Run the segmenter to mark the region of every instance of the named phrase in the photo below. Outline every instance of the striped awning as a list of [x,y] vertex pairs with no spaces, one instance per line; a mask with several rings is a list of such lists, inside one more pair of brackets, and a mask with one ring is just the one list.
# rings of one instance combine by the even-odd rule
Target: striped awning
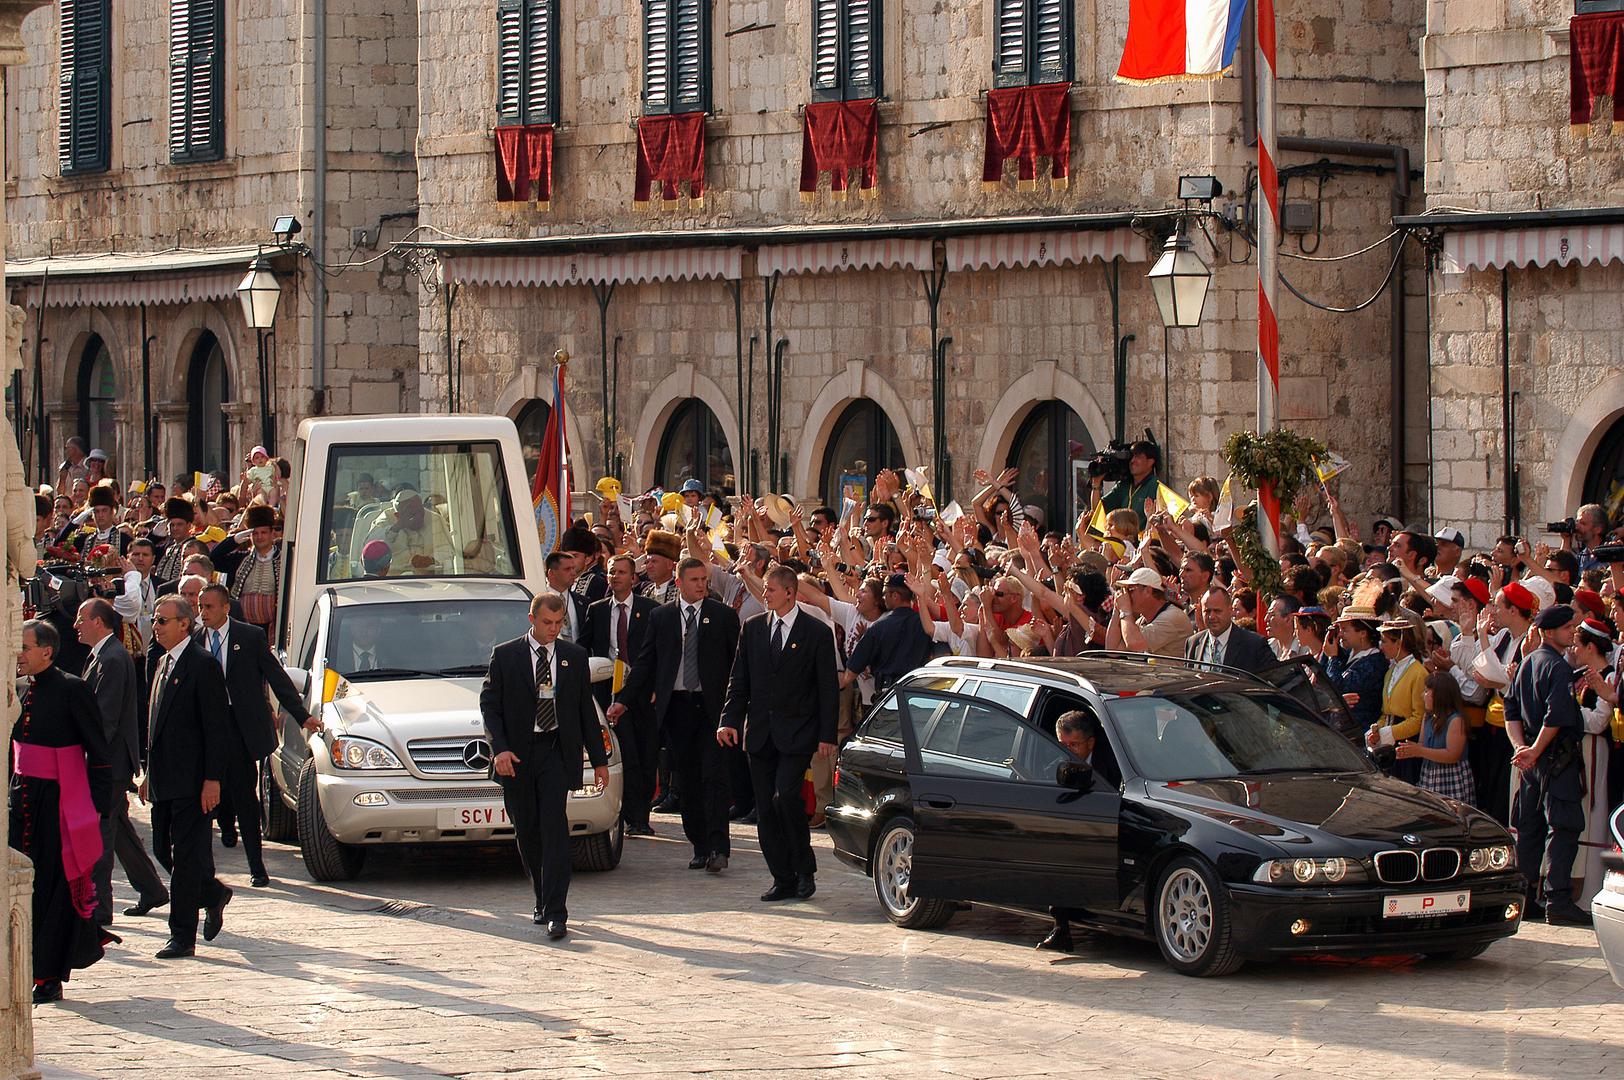
[[1601,265],[1614,261],[1624,263],[1624,224],[1576,225],[1554,227],[1501,230],[1473,230],[1466,228],[1444,234],[1443,272],[1450,273],[1514,266],[1538,266],[1594,263]]
[[951,238],[946,241],[947,267],[953,271],[1011,267],[1079,264],[1094,258],[1106,263],[1119,257],[1129,262],[1143,262],[1149,260],[1145,240],[1130,228],[1120,227],[1105,230],[985,234]]
[[216,301],[232,297],[260,248],[256,245],[224,248],[136,253],[118,253],[9,260],[6,265],[7,282],[25,307],[38,307],[42,290],[46,307],[180,305],[198,301]]
[[741,276],[743,249],[739,247],[656,249],[622,254],[579,253],[554,255],[503,255],[441,256],[447,280],[458,283],[491,286],[530,286],[534,287],[715,278],[736,280]]
[[927,270],[933,266],[933,242],[927,239],[905,239],[898,238],[868,241],[833,241],[799,244],[763,246],[757,252],[757,272],[765,278],[777,273],[785,275],[879,268],[897,268]]

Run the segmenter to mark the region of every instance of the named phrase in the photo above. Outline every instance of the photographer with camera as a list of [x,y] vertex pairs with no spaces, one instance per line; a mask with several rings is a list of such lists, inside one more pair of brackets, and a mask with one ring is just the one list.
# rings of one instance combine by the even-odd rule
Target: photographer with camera
[[1116,486],[1102,498],[1107,511],[1126,508],[1134,511],[1142,531],[1145,525],[1143,510],[1145,503],[1158,497],[1161,482],[1157,473],[1160,463],[1160,448],[1148,438],[1124,447],[1114,444],[1110,449],[1097,453],[1088,465],[1091,487],[1091,505],[1101,503],[1101,491],[1106,480],[1116,480]]
[[1560,537],[1562,551],[1570,551],[1578,558],[1579,571],[1583,571],[1601,568],[1604,564],[1592,555],[1592,549],[1607,542],[1608,519],[1606,510],[1601,505],[1592,503],[1581,506],[1574,516],[1561,521],[1547,523],[1546,530]]

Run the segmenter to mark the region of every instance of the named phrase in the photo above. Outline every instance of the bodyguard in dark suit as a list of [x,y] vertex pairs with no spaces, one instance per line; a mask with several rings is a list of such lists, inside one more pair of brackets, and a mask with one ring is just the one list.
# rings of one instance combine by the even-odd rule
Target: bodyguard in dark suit
[[775,566],[767,572],[762,599],[768,610],[745,623],[734,664],[717,740],[727,746],[742,743],[749,756],[759,816],[758,833],[762,853],[774,882],[761,899],[768,902],[814,895],[816,867],[801,788],[813,754],[832,756],[836,749],[838,697],[834,636],[826,625],[799,610],[796,601],[799,580],[789,567]]
[[734,609],[707,595],[709,575],[706,564],[695,558],[684,558],[677,566],[678,601],[661,606],[649,616],[646,633],[627,679],[608,714],[613,722],[635,705],[652,704],[654,718],[663,728],[674,759],[682,796],[681,811],[684,831],[695,852],[688,867],[720,874],[730,859],[729,817],[730,785],[726,754],[715,738],[739,637],[739,621]]
[[205,587],[199,597],[199,614],[203,625],[195,637],[223,671],[230,701],[232,736],[227,738],[228,766],[218,816],[223,831],[234,818],[240,835],[253,886],[263,887],[270,884],[262,853],[258,765],[277,750],[277,728],[265,694],[268,686],[284,709],[309,730],[320,730],[320,720],[313,720],[287,674],[272,652],[261,628],[229,617],[231,598],[226,587],[216,584]]
[[136,917],[168,902],[168,890],[128,816],[128,792],[140,768],[139,729],[140,683],[134,662],[118,638],[119,618],[109,602],[93,598],[80,606],[75,624],[80,641],[91,651],[82,677],[96,700],[108,749],[109,798],[106,812],[101,819],[103,853],[95,868],[97,895],[96,923],[105,927],[113,921],[111,878],[115,855],[138,894],[138,902],[124,913]]
[[1514,749],[1512,764],[1522,772],[1513,813],[1517,829],[1518,863],[1530,880],[1530,908],[1537,907],[1538,877],[1542,864],[1547,866],[1544,882],[1545,921],[1560,925],[1591,926],[1591,916],[1572,899],[1572,872],[1584,823],[1582,804],[1584,789],[1582,754],[1583,721],[1573,689],[1573,672],[1563,653],[1572,645],[1575,611],[1567,605],[1557,605],[1539,612],[1532,622],[1543,643],[1519,664],[1504,700],[1506,733]]
[[166,837],[172,854],[170,940],[156,955],[161,959],[191,956],[195,950],[199,908],[207,909],[203,938],[213,941],[223,925],[223,910],[233,893],[214,877],[211,816],[217,806],[229,759],[223,722],[230,705],[221,667],[190,637],[196,613],[182,598],[167,597],[157,602],[153,623],[155,643],[153,683],[148,707],[149,727],[147,774],[141,785],[142,798],[152,802],[154,835]]
[[[609,571],[610,594],[588,607],[584,642],[591,655],[620,663],[620,679],[622,686],[643,643],[650,618],[658,606],[652,599],[635,594],[637,577],[634,559],[626,554],[611,560]],[[623,776],[622,820],[627,831],[634,835],[653,835],[649,817],[658,764],[659,730],[651,707],[646,700],[632,703],[612,721],[621,749]],[[593,682],[594,695],[606,712],[612,706],[615,679]]]
[[1218,585],[1208,589],[1201,599],[1202,611],[1206,629],[1193,635],[1185,642],[1185,659],[1228,666],[1255,674],[1279,662],[1267,640],[1254,632],[1233,623],[1233,601],[1228,591]]
[[494,751],[493,770],[500,784],[521,857],[537,898],[532,922],[546,925],[549,939],[557,940],[567,933],[567,893],[572,872],[567,805],[568,792],[582,788],[581,763],[583,747],[594,768],[596,784],[607,788],[609,777],[604,745],[591,692],[588,658],[585,650],[559,637],[565,618],[564,598],[556,593],[540,593],[530,603],[531,632],[495,648],[480,697],[481,714]]

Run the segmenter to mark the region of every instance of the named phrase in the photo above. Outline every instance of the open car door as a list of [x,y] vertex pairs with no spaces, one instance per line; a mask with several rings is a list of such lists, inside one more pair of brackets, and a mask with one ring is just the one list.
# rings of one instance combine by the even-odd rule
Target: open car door
[[1358,747],[1364,749],[1364,731],[1353,717],[1342,697],[1317,660],[1307,656],[1293,656],[1257,673],[1258,677],[1293,697],[1310,709],[1321,722],[1346,737]]
[[898,710],[915,819],[911,891],[920,897],[1000,903],[1039,910],[1052,906],[1113,910],[1117,904],[1117,853],[1120,792],[1098,779],[1081,791],[1057,782],[1058,765],[1076,760],[1051,737],[1012,712],[985,700],[936,691],[901,689],[888,702]]

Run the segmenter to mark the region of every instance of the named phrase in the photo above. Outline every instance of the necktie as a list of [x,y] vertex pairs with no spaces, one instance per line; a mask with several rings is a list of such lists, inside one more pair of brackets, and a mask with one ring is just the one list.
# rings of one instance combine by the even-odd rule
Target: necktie
[[557,725],[555,704],[550,692],[553,683],[551,666],[550,651],[545,645],[537,649],[535,671],[538,696],[535,720],[535,731],[542,733],[549,733],[557,730]]
[[617,658],[623,661],[627,661],[629,628],[628,604],[625,600],[616,605],[618,610],[616,637],[616,652]]
[[374,669],[374,658],[371,650],[360,650],[357,655],[358,658],[357,669],[361,671],[369,671]]
[[783,620],[781,617],[774,620],[774,627],[772,641],[773,658],[776,662],[781,656],[783,648]]
[[693,691],[699,691],[699,645],[696,630],[696,608],[688,605],[685,616],[683,647],[682,676],[686,689]]
[[149,707],[149,726],[157,720],[166,684],[173,665],[173,656],[166,654],[160,668],[157,676],[152,685]]
[[216,661],[224,668],[224,663],[222,651],[222,640],[220,631],[216,629],[211,632],[211,638],[210,651]]

